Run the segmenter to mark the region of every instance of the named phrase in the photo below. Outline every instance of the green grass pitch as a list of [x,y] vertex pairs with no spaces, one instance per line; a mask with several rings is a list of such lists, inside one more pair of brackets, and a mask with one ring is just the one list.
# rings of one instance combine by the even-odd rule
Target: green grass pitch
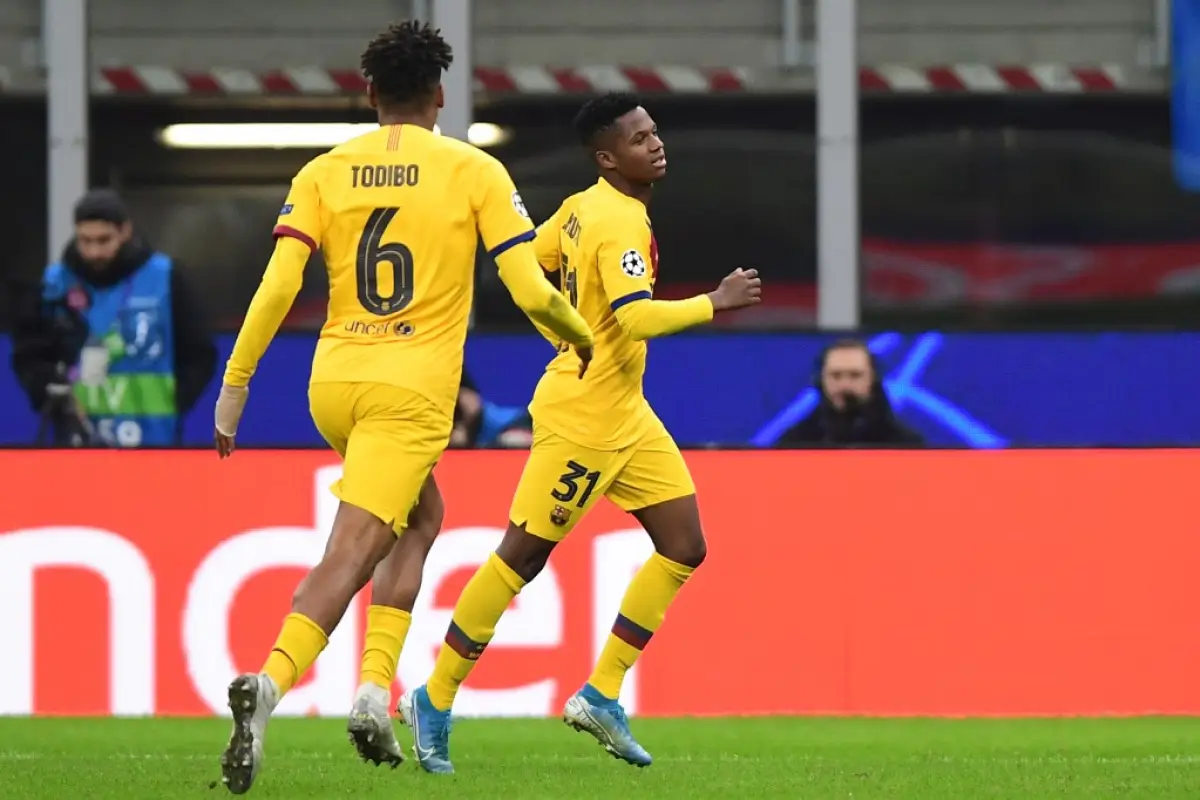
[[[651,798],[698,800],[709,798],[871,798],[937,800],[985,798],[1190,798],[1200,797],[1200,719],[1169,718],[989,721],[764,718],[758,719],[635,720],[635,731],[657,760],[642,771],[611,759],[588,737],[551,720],[465,720],[457,722],[451,744],[457,775],[431,776],[420,772],[411,758],[397,770],[361,764],[346,740],[343,724],[337,720],[276,719],[268,733],[266,765],[249,797],[274,798],[556,798]],[[228,732],[225,720],[0,719],[0,797],[10,800],[30,798],[216,798],[230,796],[222,786],[209,787],[219,776],[218,759]],[[398,732],[407,749],[411,741],[406,729]]]

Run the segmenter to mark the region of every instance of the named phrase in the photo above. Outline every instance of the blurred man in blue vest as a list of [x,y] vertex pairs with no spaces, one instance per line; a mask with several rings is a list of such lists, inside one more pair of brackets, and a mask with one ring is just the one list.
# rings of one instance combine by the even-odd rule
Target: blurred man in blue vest
[[67,245],[60,260],[44,270],[39,297],[32,298],[14,332],[13,367],[34,408],[42,414],[44,427],[53,428],[55,444],[127,447],[167,446],[179,444],[181,418],[194,405],[215,373],[216,349],[174,259],[147,246],[135,233],[126,206],[115,192],[101,189],[89,192],[75,206],[75,238]]

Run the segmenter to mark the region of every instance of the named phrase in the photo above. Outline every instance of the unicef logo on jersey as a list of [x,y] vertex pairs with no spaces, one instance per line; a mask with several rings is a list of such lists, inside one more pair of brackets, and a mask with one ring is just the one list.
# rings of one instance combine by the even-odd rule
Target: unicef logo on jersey
[[514,191],[512,195],[512,205],[519,215],[526,219],[530,219],[530,215],[518,191]]
[[393,322],[385,322],[375,323],[352,320],[343,325],[346,332],[357,336],[364,336],[377,339],[392,336],[400,338],[412,336],[415,332],[415,327],[410,321],[400,320]]

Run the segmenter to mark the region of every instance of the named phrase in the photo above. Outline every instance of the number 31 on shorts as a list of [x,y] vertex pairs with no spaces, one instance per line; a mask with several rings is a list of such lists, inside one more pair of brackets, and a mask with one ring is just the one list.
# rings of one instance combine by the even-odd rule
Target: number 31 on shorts
[[559,477],[559,487],[551,491],[551,496],[556,500],[562,503],[568,503],[575,502],[576,507],[584,509],[600,480],[602,474],[598,471],[589,471],[587,467],[574,461],[568,461],[566,465],[568,470]]

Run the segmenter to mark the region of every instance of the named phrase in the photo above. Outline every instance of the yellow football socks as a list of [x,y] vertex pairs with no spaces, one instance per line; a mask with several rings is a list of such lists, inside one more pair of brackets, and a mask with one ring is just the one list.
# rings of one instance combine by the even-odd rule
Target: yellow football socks
[[328,643],[328,636],[317,624],[305,616],[297,613],[291,613],[286,617],[276,642],[261,671],[267,674],[279,688],[281,697],[289,691],[315,661]]
[[411,616],[409,612],[385,606],[371,605],[368,609],[364,648],[362,658],[360,684],[372,683],[390,692],[402,648],[411,624]]
[[438,655],[433,672],[426,685],[430,701],[439,710],[450,710],[459,687],[469,674],[494,634],[496,625],[508,606],[526,584],[512,569],[493,553],[469,581],[456,604],[444,644]]
[[626,673],[634,664],[663,620],[667,609],[694,569],[667,559],[656,553],[651,556],[634,577],[626,591],[617,618],[603,648],[588,683],[603,695],[611,699],[617,699]]

